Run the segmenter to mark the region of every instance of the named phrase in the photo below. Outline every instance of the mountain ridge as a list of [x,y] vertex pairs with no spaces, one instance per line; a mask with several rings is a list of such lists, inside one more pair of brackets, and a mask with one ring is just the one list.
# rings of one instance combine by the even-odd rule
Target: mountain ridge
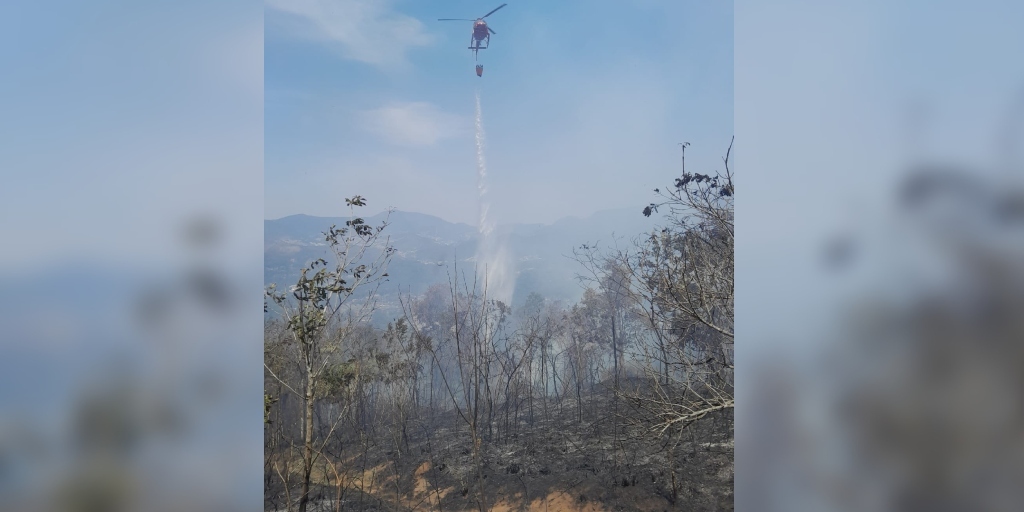
[[[547,224],[508,223],[496,225],[495,234],[506,248],[516,282],[512,305],[519,304],[532,291],[554,300],[574,302],[583,294],[575,277],[582,269],[571,257],[573,249],[585,243],[607,245],[613,237],[629,239],[656,228],[657,219],[644,217],[639,209],[602,209],[584,217],[568,216]],[[454,263],[472,268],[480,235],[477,228],[468,224],[451,222],[429,214],[395,210],[390,212],[390,221],[384,233],[396,250],[388,269],[390,283],[381,288],[382,302],[395,304],[399,293],[418,295],[434,284],[449,282],[449,267]],[[297,214],[265,221],[264,250],[265,284],[275,283],[279,285],[297,280],[300,268],[329,252],[322,235],[332,224],[340,226],[352,217],[322,217],[303,214]],[[378,226],[389,214],[383,212],[362,218],[369,224]]]

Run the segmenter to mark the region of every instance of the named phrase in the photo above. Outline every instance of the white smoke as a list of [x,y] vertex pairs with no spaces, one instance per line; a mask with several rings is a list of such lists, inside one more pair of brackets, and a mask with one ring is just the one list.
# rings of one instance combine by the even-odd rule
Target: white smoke
[[486,287],[488,297],[511,304],[515,283],[515,276],[505,247],[495,230],[495,222],[489,215],[489,203],[487,197],[487,170],[484,149],[485,136],[482,121],[482,113],[479,87],[476,92],[475,135],[477,155],[479,215],[478,224],[480,239],[475,258],[477,266],[478,276]]

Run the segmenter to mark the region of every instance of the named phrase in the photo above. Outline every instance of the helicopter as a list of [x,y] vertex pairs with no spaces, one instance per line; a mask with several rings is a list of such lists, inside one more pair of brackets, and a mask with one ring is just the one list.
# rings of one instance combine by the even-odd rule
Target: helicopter
[[[477,60],[479,50],[488,48],[491,34],[497,34],[494,30],[489,27],[484,19],[507,5],[507,3],[499,6],[488,13],[474,20],[470,19],[438,19],[438,21],[473,21],[473,27],[469,49],[473,51],[474,59]],[[477,76],[482,76],[483,66],[478,64],[476,67]]]

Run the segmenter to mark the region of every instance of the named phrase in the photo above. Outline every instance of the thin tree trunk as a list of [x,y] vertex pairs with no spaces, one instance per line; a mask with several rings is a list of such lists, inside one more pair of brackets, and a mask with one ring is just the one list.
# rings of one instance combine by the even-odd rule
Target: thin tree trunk
[[613,311],[611,321],[613,361],[613,375],[614,389],[617,393],[619,389],[619,374],[618,359],[617,338],[616,315]]
[[547,400],[548,395],[547,382],[547,351],[546,340],[541,340],[541,375],[543,395],[544,412],[545,420],[550,419]]
[[307,362],[306,369],[306,387],[304,400],[305,404],[304,429],[303,479],[302,484],[302,490],[300,498],[298,512],[306,512],[306,508],[309,500],[310,483],[313,459],[313,413],[314,405],[313,388],[314,382],[312,365]]

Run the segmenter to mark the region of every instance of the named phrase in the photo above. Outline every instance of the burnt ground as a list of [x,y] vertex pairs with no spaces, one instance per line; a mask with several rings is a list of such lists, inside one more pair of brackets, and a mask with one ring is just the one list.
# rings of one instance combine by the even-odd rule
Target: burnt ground
[[[408,443],[350,446],[332,468],[322,461],[314,471],[315,484],[310,510],[392,511],[397,510],[483,510],[506,511],[533,510],[624,511],[680,510],[733,510],[733,448],[731,424],[727,417],[707,418],[672,440],[652,435],[647,427],[623,425],[628,415],[614,423],[612,414],[583,422],[552,411],[546,420],[540,413],[533,423],[525,422],[509,435],[496,435],[480,444],[479,465],[473,453],[471,437],[465,424],[450,424],[429,431],[420,424],[419,433],[410,433]],[[283,489],[278,478],[270,478],[265,510],[285,510]],[[297,493],[297,485],[291,484],[293,498]],[[299,473],[293,469],[291,480],[297,479]],[[387,439],[388,435],[363,438]]]

